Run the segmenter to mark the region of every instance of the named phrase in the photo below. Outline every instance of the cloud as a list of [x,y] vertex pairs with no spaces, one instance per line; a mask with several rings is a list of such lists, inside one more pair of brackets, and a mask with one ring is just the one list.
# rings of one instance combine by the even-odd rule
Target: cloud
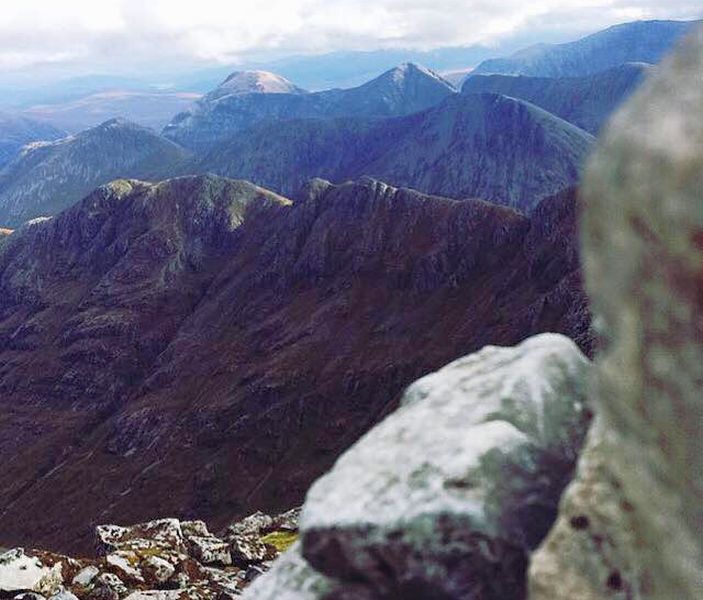
[[618,22],[643,18],[696,18],[701,16],[700,0],[564,0],[320,0],[60,0],[24,0],[3,5],[0,22],[0,69],[11,70],[46,64],[76,64],[130,67],[147,64],[193,64],[211,62],[234,62],[264,55],[321,52],[345,49],[407,48],[422,49],[456,45],[489,44],[529,31],[539,36],[540,31],[562,28],[565,32],[590,31]]

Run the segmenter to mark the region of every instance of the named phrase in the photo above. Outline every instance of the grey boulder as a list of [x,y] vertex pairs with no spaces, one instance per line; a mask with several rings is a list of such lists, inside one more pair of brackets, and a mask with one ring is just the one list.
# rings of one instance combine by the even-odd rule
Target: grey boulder
[[491,347],[456,361],[410,386],[399,409],[355,444],[310,491],[301,516],[302,556],[319,572],[340,581],[343,589],[360,586],[376,598],[518,598],[525,594],[525,573],[529,550],[539,543],[554,521],[561,492],[570,479],[589,419],[585,403],[586,373],[590,364],[570,339],[553,333],[532,337],[515,348]]

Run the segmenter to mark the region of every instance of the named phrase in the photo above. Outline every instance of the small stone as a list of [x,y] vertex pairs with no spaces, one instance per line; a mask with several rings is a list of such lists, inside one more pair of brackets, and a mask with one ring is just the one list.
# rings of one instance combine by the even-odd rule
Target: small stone
[[186,542],[190,555],[204,565],[216,564],[227,565],[232,565],[232,557],[230,553],[230,544],[220,539],[213,536],[206,537],[192,536],[187,538]]
[[269,555],[269,551],[264,543],[261,542],[259,538],[252,535],[241,535],[230,540],[230,547],[232,562],[241,567],[246,567],[252,564],[260,563],[267,559]]
[[186,521],[181,522],[181,529],[184,537],[188,538],[191,537],[210,537],[211,535],[204,521],[198,520]]
[[0,592],[9,592],[27,590],[33,590],[43,578],[49,574],[50,568],[42,564],[38,558],[27,555],[22,547],[0,554]]
[[63,590],[51,596],[49,600],[79,600],[76,595],[71,592],[67,590]]
[[45,597],[35,592],[23,592],[13,597],[13,600],[46,600]]
[[63,570],[61,562],[56,562],[51,568],[35,585],[33,590],[47,597],[53,596],[63,589],[64,580],[62,572]]
[[106,558],[106,562],[109,566],[118,571],[123,578],[135,580],[140,582],[144,582],[144,578],[141,572],[134,565],[139,563],[138,557],[134,552],[124,551],[119,551],[109,554]]
[[233,538],[244,535],[254,535],[258,536],[263,531],[272,527],[274,523],[274,518],[261,512],[257,512],[231,525],[223,538],[228,541]]
[[148,573],[156,582],[163,583],[170,579],[175,574],[175,568],[169,561],[157,556],[150,556],[142,563],[142,570]]
[[83,587],[88,587],[99,573],[99,569],[95,566],[91,565],[80,570],[75,576],[72,581],[72,585]]

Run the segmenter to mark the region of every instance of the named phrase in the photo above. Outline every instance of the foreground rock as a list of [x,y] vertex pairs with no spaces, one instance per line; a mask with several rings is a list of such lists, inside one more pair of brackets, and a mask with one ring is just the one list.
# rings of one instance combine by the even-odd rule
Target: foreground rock
[[666,63],[615,119],[591,165],[585,185],[585,264],[593,302],[605,340],[596,393],[601,413],[579,465],[578,476],[565,495],[558,522],[531,564],[530,587],[532,600],[551,600],[556,598],[690,600],[703,597],[703,479],[703,402],[703,291],[703,29],[698,29],[681,51]]
[[[584,403],[585,374],[589,363],[572,341],[559,335],[545,334],[530,339],[515,348],[488,347],[414,383],[406,392],[400,409],[367,434],[339,460],[331,472],[316,483],[309,492],[302,516],[302,551],[308,565],[294,552],[249,591],[248,598],[322,598],[334,588],[334,597],[373,598],[519,598],[523,596],[528,552],[539,543],[553,522],[560,493],[570,478],[589,415]],[[314,573],[311,567],[332,579]]]
[[[0,555],[0,597],[18,594],[27,600],[118,600],[125,598],[132,600],[224,599],[237,595],[259,575],[267,570],[274,559],[293,544],[297,537],[298,510],[274,517],[259,513],[232,525],[223,540],[212,534],[203,521],[180,521],[176,519],[160,519],[129,527],[106,525],[96,528],[97,548],[102,557],[95,559],[76,559],[53,553],[15,549]],[[262,552],[243,557],[240,547],[254,544]]]

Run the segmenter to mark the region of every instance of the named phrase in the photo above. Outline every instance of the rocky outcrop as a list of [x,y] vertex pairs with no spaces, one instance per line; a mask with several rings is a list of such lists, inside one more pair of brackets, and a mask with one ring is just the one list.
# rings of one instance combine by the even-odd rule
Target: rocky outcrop
[[467,78],[462,87],[462,93],[497,93],[527,101],[536,105],[590,133],[596,135],[610,116],[637,88],[651,69],[651,65],[644,63],[627,63],[596,74],[580,77],[565,77],[557,78],[499,75],[472,75]]
[[301,524],[302,554],[313,568],[331,579],[326,581],[303,564],[295,548],[287,559],[252,588],[249,598],[275,598],[277,594],[298,593],[290,597],[327,598],[315,589],[332,589],[355,598],[470,598],[503,599],[524,597],[525,575],[528,554],[543,538],[555,518],[559,495],[570,478],[588,421],[585,393],[588,361],[571,341],[561,336],[547,334],[531,338],[515,348],[489,347],[453,363],[413,384],[406,392],[399,408],[343,455],[330,472],[312,486],[304,505]]
[[0,172],[0,226],[14,227],[36,217],[51,216],[73,205],[98,186],[120,177],[129,177],[158,180],[171,173],[189,156],[186,151],[148,129],[123,120],[113,119],[81,133],[52,142],[38,143],[25,147],[20,155]]
[[699,23],[695,21],[637,21],[613,26],[575,41],[561,44],[540,44],[527,48],[508,57],[487,60],[478,65],[473,74],[491,74],[522,75],[534,77],[574,77],[594,74],[630,62],[658,63],[679,41]]
[[[0,242],[0,408],[0,545],[37,546],[67,552],[88,551],[93,524],[107,520],[132,524],[168,514],[185,521],[201,517],[219,531],[233,518],[261,509],[272,513],[300,503],[308,487],[363,433],[394,409],[405,386],[427,373],[488,344],[512,345],[537,332],[552,331],[568,334],[590,351],[589,312],[580,284],[577,243],[573,236],[576,207],[573,192],[548,200],[536,212],[538,220],[482,201],[455,201],[399,189],[368,179],[339,186],[315,180],[294,203],[254,186],[213,177],[177,179],[157,185],[126,181],[101,189],[56,218],[27,225]],[[206,542],[203,552],[219,550]]]
[[[261,74],[235,73],[217,88],[208,94],[191,110],[177,115],[163,131],[165,136],[188,148],[201,153],[212,149],[217,143],[236,138],[237,134],[255,125],[266,123],[270,124],[293,119],[328,119],[346,117],[389,117],[406,115],[426,109],[457,93],[454,87],[434,72],[414,64],[403,64],[360,86],[349,89],[335,89],[312,93],[306,93],[280,77],[269,73],[263,82]],[[322,173],[314,173],[310,176],[322,176]]]
[[[180,521],[176,519],[161,519],[128,527],[105,525],[96,528],[98,559],[79,559],[48,552],[17,549],[0,554],[0,598],[8,595],[27,600],[120,600],[126,598],[133,600],[221,600],[238,596],[247,585],[267,570],[274,559],[294,543],[297,536],[297,510],[273,517],[259,513],[229,527],[227,541],[213,535],[202,521]],[[238,543],[243,543],[254,541],[263,548],[262,555],[242,561],[237,551]],[[282,536],[289,541],[284,545],[271,543]]]
[[586,275],[603,341],[594,396],[599,404],[599,416],[580,463],[577,477],[564,496],[558,522],[532,563],[530,578],[531,599],[540,600],[566,597],[667,600],[700,598],[703,591],[703,558],[701,496],[703,406],[700,399],[703,386],[703,206],[701,199],[703,164],[703,31],[699,28],[677,55],[669,58],[612,122],[589,169],[584,188],[584,242]]
[[368,175],[398,186],[407,186],[427,193],[460,199],[479,198],[529,211],[544,198],[575,184],[593,139],[590,134],[529,103],[495,94],[457,95],[426,111],[400,118],[382,120],[344,119],[293,120],[253,128],[219,145],[191,169],[246,179],[288,195],[311,177],[323,177],[332,181],[342,181]]

